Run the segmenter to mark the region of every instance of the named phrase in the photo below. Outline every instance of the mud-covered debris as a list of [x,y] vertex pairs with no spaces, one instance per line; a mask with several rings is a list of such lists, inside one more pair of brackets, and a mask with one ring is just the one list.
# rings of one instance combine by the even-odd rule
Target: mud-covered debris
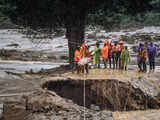
[[26,103],[26,109],[31,111],[34,112],[47,112],[52,110],[53,111],[59,111],[64,109],[62,105],[64,101],[53,92],[45,91],[39,93],[35,93],[31,95],[25,97]]

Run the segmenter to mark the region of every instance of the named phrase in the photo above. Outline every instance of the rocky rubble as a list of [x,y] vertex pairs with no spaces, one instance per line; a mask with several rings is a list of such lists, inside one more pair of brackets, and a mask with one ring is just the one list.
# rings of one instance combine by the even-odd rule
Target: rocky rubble
[[75,104],[70,100],[64,99],[57,95],[53,92],[45,90],[46,91],[44,91],[27,96],[25,96],[26,102],[26,106],[27,110],[32,112],[32,115],[29,115],[27,119],[30,120],[68,120],[83,120],[85,116],[86,120],[113,120],[113,117],[111,112],[110,112],[91,110]]

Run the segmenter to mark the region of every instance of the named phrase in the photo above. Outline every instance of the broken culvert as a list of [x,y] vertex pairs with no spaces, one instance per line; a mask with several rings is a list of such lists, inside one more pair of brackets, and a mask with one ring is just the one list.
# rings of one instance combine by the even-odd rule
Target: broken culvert
[[[85,104],[87,108],[90,108],[93,104],[100,107],[101,110],[108,109],[108,110],[117,111],[115,110],[122,111],[137,110],[152,109],[156,108],[154,109],[160,108],[160,103],[158,99],[143,92],[140,88],[136,88],[131,84],[127,82],[122,82],[117,80],[111,79],[108,79],[104,80],[86,80],[85,83]],[[69,79],[70,80],[65,80],[49,81],[45,82],[42,87],[55,92],[60,96],[66,98],[66,99],[70,99],[75,103],[81,106],[85,105],[84,104],[84,82],[83,80],[79,80]]]

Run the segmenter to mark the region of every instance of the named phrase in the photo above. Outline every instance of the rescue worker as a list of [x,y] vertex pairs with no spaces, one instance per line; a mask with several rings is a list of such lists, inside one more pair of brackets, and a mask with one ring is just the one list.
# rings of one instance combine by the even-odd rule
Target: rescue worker
[[144,48],[144,44],[143,43],[139,43],[139,45],[137,51],[138,53],[137,58],[137,62],[139,70],[140,72],[141,70],[141,69],[140,58],[141,58],[140,53],[143,46]]
[[[121,56],[121,54],[122,50],[126,47],[124,47],[124,43],[123,40],[121,40],[119,41],[120,47],[120,49],[119,56]],[[119,58],[119,69],[122,69],[121,62],[121,57],[120,57]]]
[[101,51],[99,47],[99,42],[97,42],[93,52],[94,52],[93,60],[93,64],[96,65],[94,66],[100,68],[100,61]]
[[83,43],[80,48],[81,59],[83,57],[85,52],[84,53],[85,49],[85,44]]
[[120,53],[120,46],[119,46],[117,41],[115,41],[115,45],[113,47],[113,69],[115,69],[115,66],[117,70],[118,68],[118,64]]
[[83,74],[86,70],[87,75],[89,72],[89,65],[88,64],[90,61],[91,52],[89,50],[89,45],[85,45],[84,42],[81,46],[80,52],[81,60],[79,61],[80,69],[82,72]]
[[[89,63],[91,60],[92,53],[91,52],[89,49],[90,47],[91,46],[87,44],[86,46],[85,55],[86,61],[85,68],[87,75],[89,72]],[[83,70],[82,72],[84,73]]]
[[108,47],[109,43],[108,40],[106,40],[104,46],[101,51],[102,56],[105,69],[106,68],[107,68],[108,54]]
[[113,53],[113,49],[112,40],[109,44],[108,49],[108,54],[109,64],[110,70],[111,68],[112,60],[114,60]]
[[130,54],[127,46],[124,46],[126,47],[122,50],[120,58],[121,58],[121,65],[122,69],[128,70],[127,69],[128,63],[130,60]]
[[140,69],[139,72],[147,72],[147,68],[146,61],[148,56],[147,49],[147,48],[143,46],[141,49],[140,54],[140,58],[139,65]]
[[155,59],[157,55],[157,49],[153,42],[151,41],[147,48],[149,61],[150,68],[150,72],[154,72],[155,70]]
[[79,60],[80,62],[81,57],[80,50],[80,46],[77,46],[76,50],[75,51],[74,58],[74,62],[75,66],[74,64],[75,67],[74,67],[77,71],[78,74],[80,72],[80,68],[78,64]]

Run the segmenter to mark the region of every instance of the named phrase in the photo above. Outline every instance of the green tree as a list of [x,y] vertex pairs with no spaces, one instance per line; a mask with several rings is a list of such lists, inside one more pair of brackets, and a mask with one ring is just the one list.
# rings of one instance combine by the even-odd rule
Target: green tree
[[51,30],[58,27],[65,27],[66,29],[66,37],[68,38],[69,56],[69,63],[73,63],[74,52],[77,45],[81,45],[84,41],[85,24],[88,22],[86,22],[88,15],[89,14],[96,13],[98,10],[97,16],[102,13],[103,14],[108,14],[111,16],[114,14],[118,13],[122,8],[127,8],[122,10],[125,12],[133,14],[136,12],[142,11],[146,9],[148,4],[148,0],[144,3],[143,0],[128,0],[130,1],[122,0],[7,0],[7,1],[10,5],[11,11],[10,9],[9,15],[13,22],[24,26],[30,26],[34,29],[43,28],[51,29]]

